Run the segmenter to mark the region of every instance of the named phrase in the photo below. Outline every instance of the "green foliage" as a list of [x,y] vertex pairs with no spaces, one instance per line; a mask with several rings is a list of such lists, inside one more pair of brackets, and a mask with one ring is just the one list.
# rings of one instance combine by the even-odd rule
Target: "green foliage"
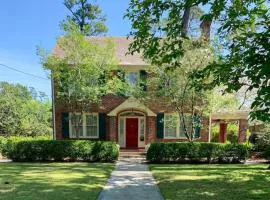
[[57,48],[61,49],[61,51],[65,53],[62,55],[58,55],[52,54],[47,57],[41,55],[44,68],[52,71],[52,78],[55,83],[55,89],[56,101],[61,104],[74,105],[75,107],[83,109],[93,103],[99,103],[102,96],[108,93],[113,93],[120,88],[121,82],[118,81],[117,77],[111,78],[111,71],[117,69],[117,61],[115,57],[115,52],[114,43],[109,39],[102,44],[98,44],[89,39],[77,32],[72,32],[59,39]]
[[64,0],[64,4],[67,9],[71,12],[71,15],[68,15],[64,21],[61,24],[62,29],[67,32],[77,30],[75,31],[80,31],[83,35],[90,36],[94,36],[104,34],[108,31],[108,29],[105,24],[106,19],[98,5],[94,3],[89,3],[92,1],[84,0]]
[[270,159],[270,145],[266,147],[263,153],[263,154],[266,159]]
[[65,160],[74,161],[100,161],[109,162],[113,161],[117,159],[119,154],[119,147],[113,142],[90,141],[88,140],[49,140],[30,138],[12,138],[8,139],[2,150],[3,155],[10,159],[14,161],[67,161]]
[[[229,123],[227,127],[227,141],[233,143],[238,143],[239,126],[237,123]],[[214,124],[216,125],[212,126],[211,135],[212,133],[211,138],[211,142],[218,142],[219,140],[219,124]]]
[[243,161],[248,157],[248,153],[249,147],[245,145],[241,144],[227,144],[213,143],[181,142],[179,143],[152,143],[149,148],[147,152],[147,160],[151,162],[155,162],[159,163],[168,162],[193,163],[207,162],[210,163],[237,163]]
[[7,142],[7,138],[2,136],[0,136],[0,155],[2,151]]
[[[48,135],[52,133],[51,122],[51,104],[44,95],[39,93],[33,88],[28,89],[28,88],[19,84],[12,84],[5,82],[0,82],[0,134],[5,135],[16,135],[29,136]],[[40,100],[37,99],[40,98]]]
[[265,132],[265,133],[258,135],[258,137],[255,142],[254,147],[255,150],[258,151],[264,151],[269,145],[270,147],[270,132]]
[[180,58],[185,55],[184,42],[187,39],[192,39],[192,34],[187,34],[187,29],[190,19],[191,9],[198,6],[205,9],[197,25],[201,27],[201,37],[209,38],[211,26],[211,22],[218,22],[213,27],[217,28],[217,35],[222,48],[214,61],[207,67],[198,71],[191,76],[197,80],[196,89],[212,89],[220,85],[225,85],[225,91],[230,93],[243,89],[249,92],[255,91],[256,95],[251,105],[252,110],[251,117],[264,121],[270,121],[270,106],[269,65],[270,49],[269,45],[270,31],[269,24],[270,12],[268,0],[259,0],[255,1],[251,0],[244,1],[226,0],[216,0],[212,1],[208,0],[166,0],[162,1],[150,0],[131,0],[126,17],[130,19],[132,27],[130,34],[135,39],[129,48],[131,52],[140,52],[146,60],[150,60],[153,65],[161,66],[165,64],[171,65],[175,68],[183,66]]

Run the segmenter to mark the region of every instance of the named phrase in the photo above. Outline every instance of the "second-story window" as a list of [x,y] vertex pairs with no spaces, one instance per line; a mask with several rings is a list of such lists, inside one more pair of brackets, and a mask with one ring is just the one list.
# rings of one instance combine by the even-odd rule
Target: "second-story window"
[[126,79],[129,84],[134,86],[135,85],[138,83],[140,77],[138,76],[140,75],[139,72],[133,72],[135,71],[131,72],[126,72]]

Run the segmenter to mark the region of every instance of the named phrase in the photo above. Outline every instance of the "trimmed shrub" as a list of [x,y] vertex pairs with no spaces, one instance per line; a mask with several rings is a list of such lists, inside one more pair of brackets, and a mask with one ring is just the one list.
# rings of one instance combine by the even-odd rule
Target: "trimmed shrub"
[[248,146],[243,144],[234,144],[226,143],[228,144],[212,143],[188,142],[181,142],[177,143],[152,143],[149,148],[146,156],[148,161],[156,163],[164,163],[168,162],[179,163],[239,163],[245,160],[248,156]]
[[3,153],[6,157],[15,161],[84,161],[95,162],[100,161],[109,162],[113,161],[117,159],[119,154],[119,148],[116,143],[112,142],[102,141],[76,140],[40,140],[28,139],[24,140],[16,139],[9,139],[3,149]]
[[263,154],[266,159],[270,159],[270,145],[267,147],[266,147],[263,153]]
[[2,150],[4,147],[4,146],[7,142],[7,138],[5,137],[0,136],[0,154],[2,154]]
[[255,151],[259,151],[264,152],[269,145],[270,147],[270,132],[266,132],[266,133],[258,135],[257,134],[257,139],[255,140],[254,149]]

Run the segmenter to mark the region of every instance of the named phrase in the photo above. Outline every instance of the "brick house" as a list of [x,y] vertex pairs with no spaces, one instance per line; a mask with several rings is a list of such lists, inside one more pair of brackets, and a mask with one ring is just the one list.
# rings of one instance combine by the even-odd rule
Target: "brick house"
[[[93,105],[87,110],[85,115],[79,117],[83,117],[83,123],[80,128],[79,138],[84,139],[94,139],[109,140],[117,142],[121,148],[143,148],[148,144],[155,141],[185,141],[186,139],[184,134],[178,122],[175,128],[167,125],[167,121],[172,117],[175,112],[171,106],[162,98],[151,101],[153,102],[143,103],[133,97],[127,97],[110,94],[102,97],[102,103],[99,105]],[[115,37],[116,55],[119,61],[120,68],[122,68],[125,73],[126,80],[132,84],[136,83],[143,75],[145,79],[146,70],[149,64],[145,63],[138,54],[130,55],[126,55],[130,41],[123,37]],[[66,106],[56,104],[54,107],[54,121],[55,129],[54,138],[58,139],[75,138],[74,129],[70,116],[70,112]],[[206,142],[210,141],[209,132],[209,119],[203,119],[203,126],[195,132],[196,141],[202,141]],[[107,38],[103,37],[95,37],[89,39],[101,43]],[[61,54],[61,50],[55,48],[55,54]]]

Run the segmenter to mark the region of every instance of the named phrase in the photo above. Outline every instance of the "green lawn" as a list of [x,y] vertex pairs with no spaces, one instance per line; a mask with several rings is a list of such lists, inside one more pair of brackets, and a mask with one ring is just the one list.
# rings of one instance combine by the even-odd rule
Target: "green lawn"
[[[50,199],[54,200],[67,199],[96,199],[96,198],[109,177],[115,165],[106,163],[105,164],[99,163],[46,163],[0,163],[0,200],[27,200],[38,199],[40,200],[44,199],[48,200]],[[8,185],[4,182],[10,183]]]
[[160,165],[150,165],[150,168],[159,185],[161,192],[166,199],[179,200],[195,200],[201,199],[214,200],[246,200],[263,199],[267,200],[270,199],[270,170],[265,170],[268,165],[179,165],[170,165],[162,164]]

